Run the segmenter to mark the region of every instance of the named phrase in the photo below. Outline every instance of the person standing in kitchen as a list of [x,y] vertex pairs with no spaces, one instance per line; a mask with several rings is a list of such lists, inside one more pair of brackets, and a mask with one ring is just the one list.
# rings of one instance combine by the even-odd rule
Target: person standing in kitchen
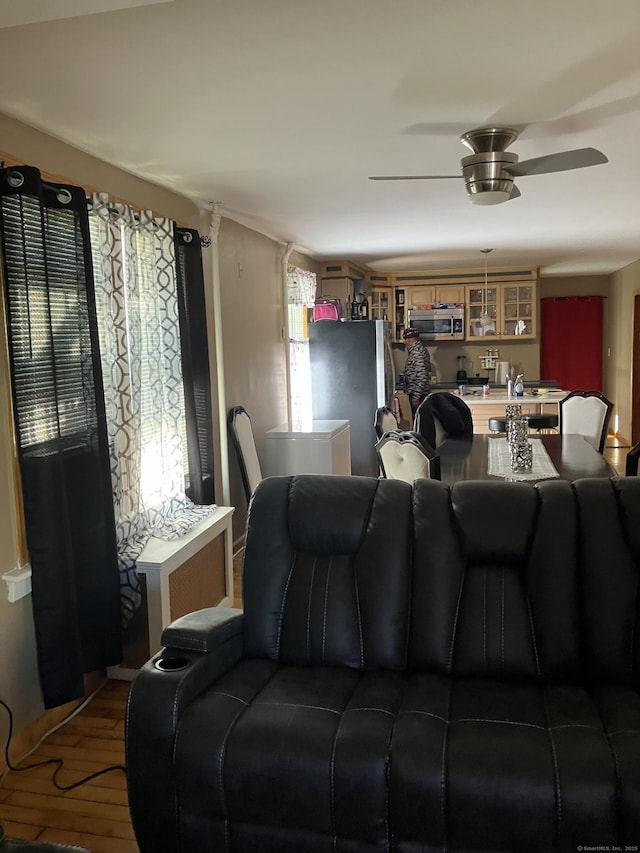
[[404,386],[409,399],[413,419],[418,407],[431,390],[431,375],[432,371],[429,351],[421,340],[417,329],[409,327],[403,333],[404,342],[407,350],[407,358],[404,370]]

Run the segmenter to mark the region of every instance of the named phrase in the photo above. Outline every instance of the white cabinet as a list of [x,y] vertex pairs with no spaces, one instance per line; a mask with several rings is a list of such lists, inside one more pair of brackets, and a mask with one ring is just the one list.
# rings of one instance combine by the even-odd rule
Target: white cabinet
[[267,431],[264,476],[304,474],[351,474],[350,431],[350,424],[348,420],[316,420],[298,427],[279,426]]

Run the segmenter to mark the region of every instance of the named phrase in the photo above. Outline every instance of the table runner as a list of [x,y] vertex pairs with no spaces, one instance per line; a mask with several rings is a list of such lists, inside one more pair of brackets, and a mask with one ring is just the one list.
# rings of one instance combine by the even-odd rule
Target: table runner
[[533,451],[532,470],[528,472],[514,472],[511,466],[510,449],[506,438],[492,438],[488,443],[489,447],[488,474],[503,477],[509,480],[523,481],[530,480],[536,480],[560,477],[544,446],[538,438],[531,441]]

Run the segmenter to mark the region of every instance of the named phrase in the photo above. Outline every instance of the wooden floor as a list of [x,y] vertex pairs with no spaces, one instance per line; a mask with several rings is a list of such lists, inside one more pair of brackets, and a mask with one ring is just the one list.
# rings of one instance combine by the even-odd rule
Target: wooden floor
[[[130,818],[125,773],[116,769],[68,792],[58,791],[52,781],[55,768],[50,765],[22,772],[9,771],[0,784],[0,822],[8,837],[70,844],[84,847],[96,853],[138,853]],[[70,785],[95,772],[114,765],[124,765],[124,723],[126,700],[130,684],[126,682],[108,681],[87,706],[61,728],[51,734],[20,766],[54,758],[62,759],[63,767],[56,779],[61,786]]]

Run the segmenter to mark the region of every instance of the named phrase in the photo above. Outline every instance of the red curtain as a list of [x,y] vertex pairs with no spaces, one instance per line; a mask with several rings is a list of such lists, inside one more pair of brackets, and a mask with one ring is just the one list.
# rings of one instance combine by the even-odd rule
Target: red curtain
[[573,296],[569,297],[550,297],[541,299],[540,348],[541,365],[540,370],[541,379],[557,380],[561,388],[568,391],[579,389],[602,391],[603,379],[603,314],[604,296]]

